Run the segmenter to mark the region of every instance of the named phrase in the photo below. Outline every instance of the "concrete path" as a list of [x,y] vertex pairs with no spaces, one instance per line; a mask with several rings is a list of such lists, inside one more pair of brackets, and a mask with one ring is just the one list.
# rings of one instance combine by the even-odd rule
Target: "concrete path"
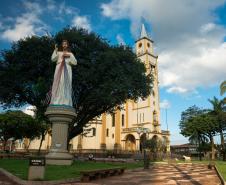
[[156,165],[152,167],[148,170],[141,170],[126,172],[124,175],[120,176],[108,177],[108,178],[92,181],[89,183],[78,183],[62,184],[65,185],[221,185],[220,180],[217,175],[215,170],[208,170],[207,165],[199,164],[179,164],[175,165]]
[[0,173],[0,185],[19,185],[19,184],[15,182],[11,179],[1,172]]

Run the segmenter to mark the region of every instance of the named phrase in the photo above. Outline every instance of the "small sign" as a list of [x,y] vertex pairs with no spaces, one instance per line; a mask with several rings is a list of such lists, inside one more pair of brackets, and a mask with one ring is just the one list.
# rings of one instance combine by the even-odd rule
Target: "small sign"
[[56,143],[55,145],[58,149],[59,147],[60,149],[61,145],[60,143]]
[[30,166],[45,166],[46,160],[45,162],[45,158],[30,158],[29,163]]

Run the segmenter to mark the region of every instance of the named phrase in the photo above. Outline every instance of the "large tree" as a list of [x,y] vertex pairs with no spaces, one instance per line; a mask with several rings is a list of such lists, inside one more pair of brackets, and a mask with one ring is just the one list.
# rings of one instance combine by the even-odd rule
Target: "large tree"
[[221,143],[221,151],[223,155],[223,160],[226,160],[225,148],[224,139],[224,132],[226,129],[226,107],[224,103],[224,100],[219,100],[215,97],[212,99],[207,100],[212,104],[212,110],[210,112],[211,115],[216,117],[218,125],[217,131],[220,133]]
[[136,100],[139,97],[145,98],[150,94],[151,88],[151,75],[145,75],[146,70],[144,65],[136,56],[129,47],[117,46],[112,46],[104,39],[94,33],[90,33],[83,29],[71,28],[66,28],[52,36],[45,36],[39,37],[35,36],[26,38],[12,44],[11,49],[2,51],[0,66],[0,102],[7,106],[20,106],[26,104],[30,104],[36,106],[36,114],[41,120],[45,120],[44,113],[48,104],[43,103],[46,97],[46,94],[50,89],[52,83],[55,64],[49,61],[56,42],[59,46],[63,39],[67,39],[70,43],[71,49],[78,61],[78,65],[73,68],[73,95],[74,106],[77,115],[73,124],[71,124],[69,132],[69,139],[70,139],[81,133],[85,124],[86,124],[95,117],[109,111],[113,111],[115,107],[119,107],[128,99]]
[[200,133],[204,136],[208,137],[209,141],[210,141],[211,149],[211,159],[214,160],[215,158],[215,151],[214,136],[216,135],[218,127],[218,123],[216,117],[212,115],[208,112],[206,112],[202,114],[197,116],[193,117],[190,121],[193,127],[199,129]]
[[199,159],[202,160],[201,147],[202,143],[204,143],[208,139],[206,135],[202,134],[205,132],[206,126],[205,124],[199,122],[199,116],[203,115],[206,111],[206,110],[201,109],[198,107],[194,105],[195,106],[190,107],[181,113],[181,119],[179,125],[181,132],[182,135],[190,138],[188,139],[194,143],[195,141],[198,145],[199,150]]
[[13,142],[14,141],[18,139],[28,138],[28,139],[32,140],[36,137],[39,137],[40,135],[40,125],[35,119],[30,116],[26,114],[21,111],[8,111],[4,113],[1,113],[0,116],[0,139],[3,143],[4,150],[7,143],[7,142],[10,138]]

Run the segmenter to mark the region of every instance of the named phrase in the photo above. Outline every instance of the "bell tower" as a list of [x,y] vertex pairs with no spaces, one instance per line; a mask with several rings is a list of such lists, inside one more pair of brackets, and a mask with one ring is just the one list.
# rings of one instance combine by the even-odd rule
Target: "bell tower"
[[145,100],[144,100],[136,105],[138,109],[145,101],[146,101],[150,107],[151,113],[151,119],[153,131],[159,132],[161,131],[160,126],[160,115],[159,98],[158,79],[158,64],[157,62],[158,56],[154,54],[154,48],[153,50],[154,42],[147,33],[147,32],[143,23],[142,25],[139,39],[135,42],[136,53],[138,58],[145,64],[146,70],[146,74],[150,74],[150,72],[153,76],[153,86],[151,95]]
[[136,53],[138,57],[145,54],[149,54],[153,55],[154,54],[153,51],[153,42],[149,37],[146,31],[144,24],[142,24],[141,30],[140,37],[136,42]]

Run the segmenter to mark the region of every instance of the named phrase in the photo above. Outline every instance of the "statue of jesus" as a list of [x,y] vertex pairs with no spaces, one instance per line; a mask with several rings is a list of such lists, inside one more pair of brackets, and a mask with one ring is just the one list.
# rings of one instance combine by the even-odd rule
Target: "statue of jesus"
[[72,52],[70,52],[69,48],[69,44],[67,40],[63,40],[62,43],[62,47],[63,51],[58,51],[58,49],[57,45],[55,45],[55,49],[52,55],[51,59],[52,61],[57,63],[54,76],[54,81],[53,81],[50,105],[61,105],[72,106],[72,71],[71,66],[73,65],[77,65],[77,61]]

